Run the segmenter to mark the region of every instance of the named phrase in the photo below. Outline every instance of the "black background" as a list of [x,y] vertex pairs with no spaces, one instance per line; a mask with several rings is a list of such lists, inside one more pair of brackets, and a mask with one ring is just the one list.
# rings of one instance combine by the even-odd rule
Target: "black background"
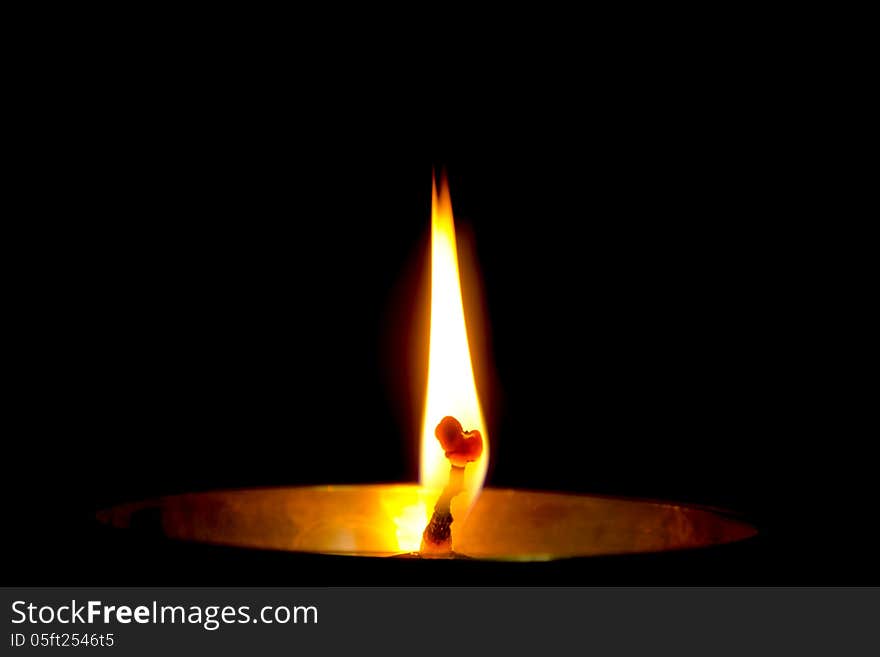
[[[419,583],[438,580],[437,570],[380,571],[366,562],[230,554],[179,546],[134,546],[95,527],[92,513],[105,505],[164,493],[244,486],[416,480],[415,447],[425,342],[425,274],[432,169],[447,169],[457,221],[478,266],[479,295],[467,301],[484,319],[474,331],[493,444],[490,485],[662,498],[726,507],[743,513],[761,527],[761,537],[731,550],[532,569],[468,564],[468,582],[876,583],[870,551],[869,455],[849,409],[866,397],[840,367],[852,362],[854,261],[847,253],[857,238],[842,228],[834,166],[788,85],[771,72],[749,77],[709,64],[673,73],[646,60],[632,69],[500,80],[488,74],[473,87],[458,88],[452,74],[387,89],[364,73],[315,89],[296,75],[286,82],[193,75],[127,84],[114,75],[85,81],[63,70],[49,83],[51,102],[33,103],[13,181],[21,193],[7,249],[16,263],[11,275],[16,341],[6,344],[20,364],[11,380],[14,423],[5,439],[7,577],[19,584]],[[444,569],[445,582],[466,584]]]

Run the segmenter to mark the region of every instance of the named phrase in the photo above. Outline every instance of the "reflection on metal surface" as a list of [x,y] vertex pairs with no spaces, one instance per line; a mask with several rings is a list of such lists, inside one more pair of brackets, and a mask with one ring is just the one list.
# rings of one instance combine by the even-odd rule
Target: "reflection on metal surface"
[[[185,494],[118,506],[98,513],[99,521],[120,528],[146,525],[172,539],[254,548],[361,556],[392,556],[406,551],[406,529],[400,521],[414,515],[416,525],[430,509],[437,492],[414,485],[362,485],[255,489]],[[455,549],[458,554],[481,559],[513,561],[536,561],[575,557],[665,551],[722,544],[747,538],[757,533],[752,526],[716,511],[668,503],[604,497],[488,488],[483,491],[464,527],[456,527]]]

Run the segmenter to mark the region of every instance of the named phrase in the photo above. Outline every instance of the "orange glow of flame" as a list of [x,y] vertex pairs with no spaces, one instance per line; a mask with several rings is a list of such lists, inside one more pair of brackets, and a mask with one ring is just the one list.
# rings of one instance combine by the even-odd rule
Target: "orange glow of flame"
[[399,550],[408,552],[419,550],[422,533],[429,519],[438,495],[449,480],[450,464],[433,431],[444,416],[450,415],[458,419],[465,431],[479,430],[483,438],[483,451],[479,460],[466,464],[464,480],[464,490],[453,499],[452,512],[455,519],[454,530],[460,528],[483,486],[489,459],[488,435],[476,387],[468,341],[461,291],[455,229],[449,190],[445,180],[441,178],[439,188],[435,179],[433,186],[431,222],[431,308],[428,382],[420,449],[420,482],[422,489],[419,501],[398,510],[394,515],[395,534]]
[[481,433],[484,443],[483,455],[475,462],[468,464],[465,470],[465,491],[460,494],[459,506],[467,511],[483,486],[488,464],[488,436],[478,396],[472,365],[461,292],[455,229],[449,190],[445,180],[441,178],[439,190],[435,180],[433,188],[431,227],[431,320],[427,394],[421,443],[420,484],[431,489],[442,489],[448,481],[450,465],[433,431],[444,416],[450,415],[458,419],[466,432],[477,428]]
[[464,490],[452,500],[452,513],[454,518],[453,537],[456,528],[460,528],[483,487],[489,460],[489,442],[472,367],[462,300],[455,232],[449,188],[441,177],[439,188],[435,179],[431,203],[431,329],[428,359],[428,385],[422,429],[419,474],[421,488],[416,501],[386,500],[386,507],[394,521],[394,533],[398,549],[403,552],[413,552],[419,549],[423,532],[429,520],[439,493],[448,482],[450,464],[433,432],[443,416],[450,415],[458,419],[465,431],[479,430],[483,438],[483,452],[479,459],[465,467]]

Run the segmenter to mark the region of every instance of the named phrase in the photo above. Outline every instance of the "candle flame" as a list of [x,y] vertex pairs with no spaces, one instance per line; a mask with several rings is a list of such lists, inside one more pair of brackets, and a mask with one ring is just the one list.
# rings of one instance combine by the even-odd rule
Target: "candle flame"
[[388,509],[392,508],[393,530],[399,550],[403,552],[419,551],[422,535],[439,494],[449,481],[450,463],[434,433],[435,428],[443,417],[449,415],[458,419],[464,431],[479,430],[483,439],[483,452],[479,459],[466,465],[463,490],[453,499],[451,509],[454,518],[453,535],[461,528],[483,485],[488,465],[489,451],[488,435],[478,395],[473,371],[461,291],[455,229],[449,190],[445,178],[441,177],[439,187],[435,179],[432,188],[431,239],[431,316],[427,390],[420,446],[420,487],[417,501],[387,500]]
[[477,428],[482,435],[484,443],[482,456],[476,461],[468,464],[465,470],[464,491],[454,500],[453,515],[460,524],[482,488],[487,469],[489,453],[488,436],[474,377],[461,292],[455,228],[449,190],[445,178],[441,178],[439,188],[435,179],[433,186],[431,226],[431,305],[430,338],[427,393],[421,442],[420,482],[423,487],[440,490],[448,483],[450,464],[433,431],[443,417],[449,415],[457,418],[466,432]]

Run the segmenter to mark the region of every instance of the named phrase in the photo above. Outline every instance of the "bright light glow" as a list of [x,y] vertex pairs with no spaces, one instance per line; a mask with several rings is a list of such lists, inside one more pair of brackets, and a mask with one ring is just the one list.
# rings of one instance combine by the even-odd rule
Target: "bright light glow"
[[458,419],[465,431],[479,429],[483,438],[483,452],[478,461],[466,465],[463,491],[454,498],[451,509],[454,517],[453,534],[461,528],[482,487],[486,474],[489,456],[488,435],[477,393],[467,335],[461,291],[455,231],[449,190],[444,178],[438,187],[436,180],[433,185],[431,223],[431,308],[428,382],[420,450],[420,487],[417,501],[389,495],[382,502],[393,523],[393,531],[399,552],[419,551],[423,532],[429,520],[440,492],[448,483],[450,464],[434,434],[434,429],[444,416],[451,415]]
[[430,516],[430,508],[427,502],[421,501],[414,504],[403,507],[397,516],[393,519],[398,550],[402,552],[414,552],[419,551],[423,532]]
[[466,432],[477,428],[481,433],[484,441],[483,453],[477,461],[465,467],[465,490],[455,498],[452,511],[457,523],[461,523],[482,489],[489,458],[488,435],[479,400],[474,377],[468,340],[461,292],[455,230],[450,195],[445,179],[441,178],[439,188],[435,179],[433,187],[431,226],[431,306],[430,339],[427,394],[421,443],[420,482],[423,487],[440,490],[446,485],[449,476],[450,464],[434,434],[434,429],[444,416],[451,415],[458,419]]

